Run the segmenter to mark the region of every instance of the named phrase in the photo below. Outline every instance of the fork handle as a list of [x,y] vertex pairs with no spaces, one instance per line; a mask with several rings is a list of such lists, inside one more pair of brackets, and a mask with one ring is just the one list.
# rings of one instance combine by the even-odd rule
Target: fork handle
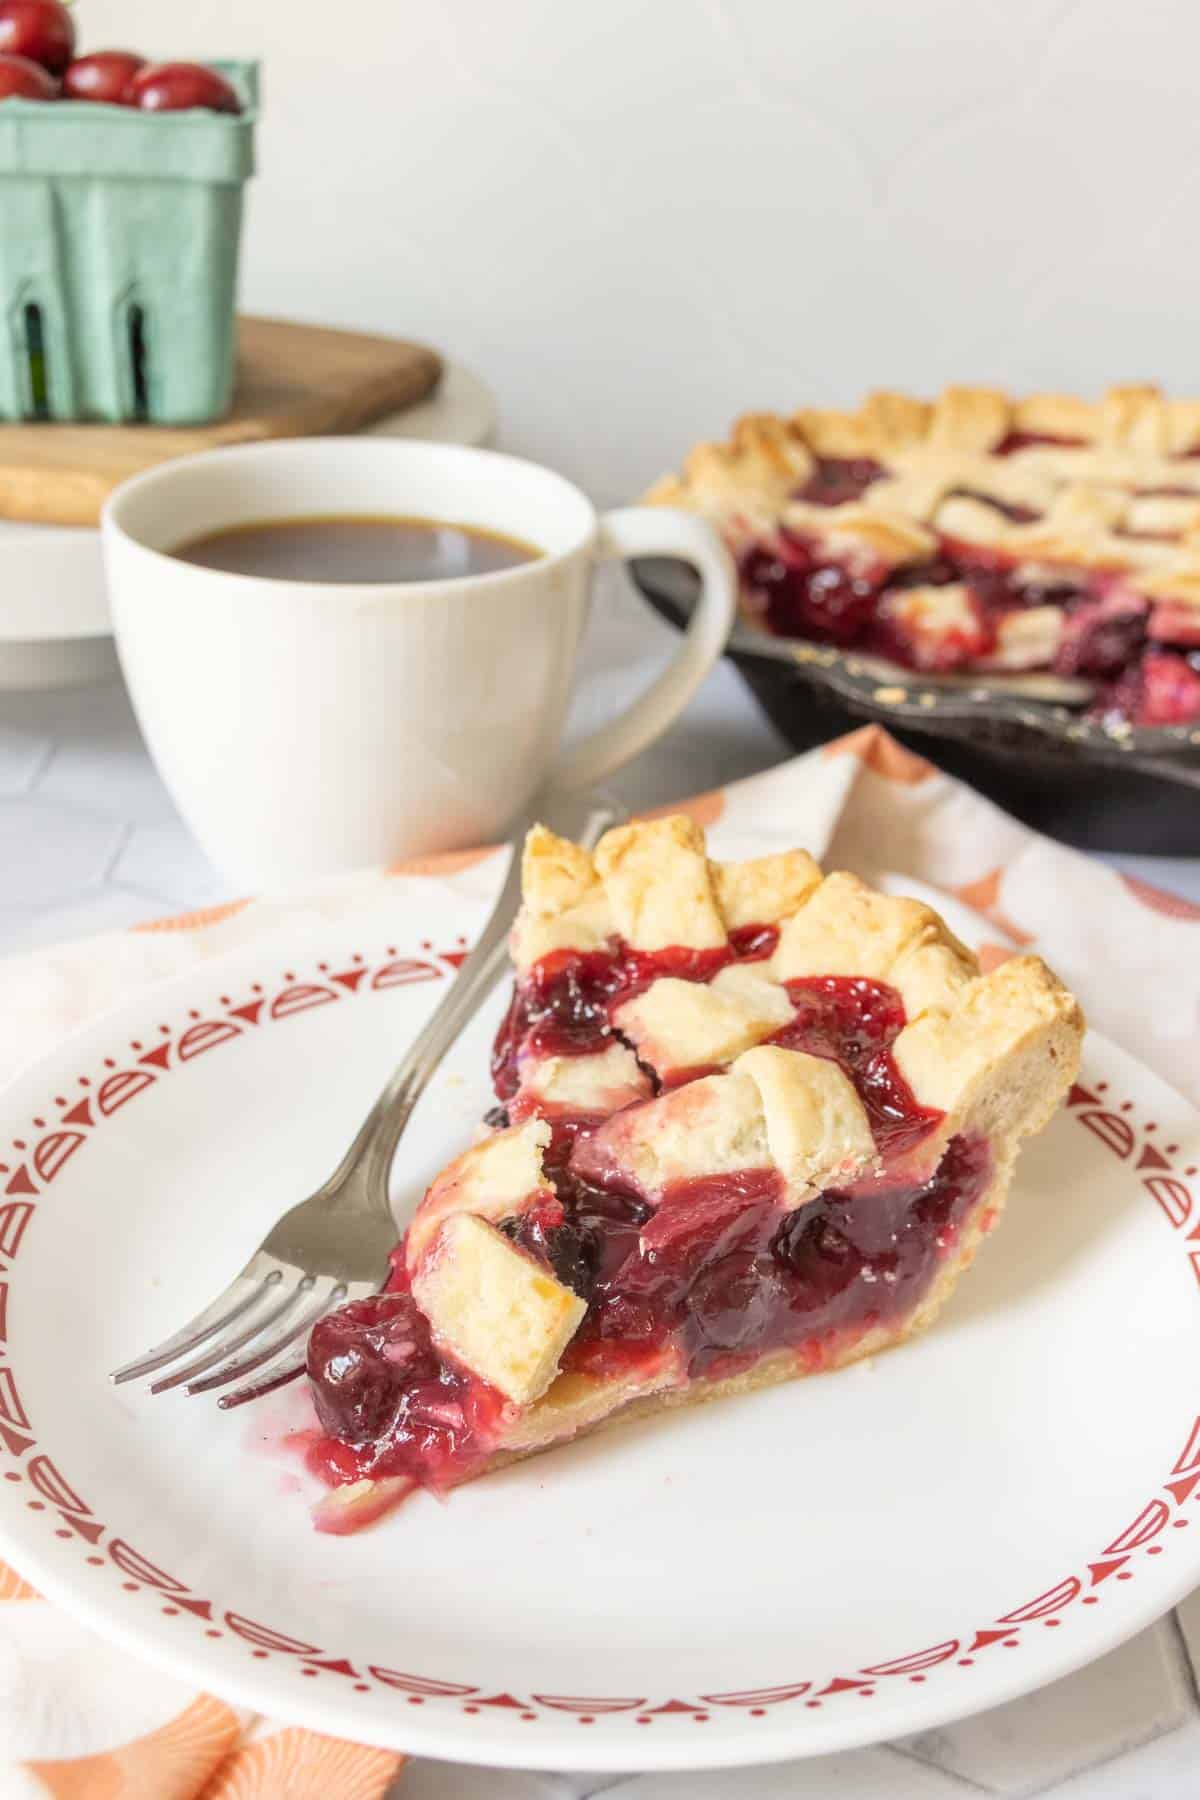
[[[511,839],[507,873],[491,915],[447,994],[418,1034],[365,1119],[328,1186],[337,1192],[354,1170],[358,1177],[360,1207],[362,1188],[376,1203],[388,1208],[387,1179],[397,1144],[417,1103],[446,1054],[508,968],[508,936],[520,906],[522,846],[526,830],[542,814],[554,815],[555,807],[544,796],[522,818]],[[576,836],[584,848],[591,849],[605,830],[625,816],[622,807],[605,797],[590,796],[585,801],[586,817]]]

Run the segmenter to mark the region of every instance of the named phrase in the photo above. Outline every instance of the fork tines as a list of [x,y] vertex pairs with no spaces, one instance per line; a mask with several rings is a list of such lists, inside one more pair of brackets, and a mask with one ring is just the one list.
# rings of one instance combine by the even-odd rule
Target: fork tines
[[182,1329],[139,1358],[114,1371],[110,1378],[116,1385],[167,1370],[150,1384],[154,1395],[182,1386],[190,1396],[211,1391],[254,1375],[255,1379],[218,1398],[225,1410],[265,1393],[294,1378],[304,1367],[308,1332],[322,1315],[348,1298],[347,1283],[278,1266],[244,1273],[217,1300]]

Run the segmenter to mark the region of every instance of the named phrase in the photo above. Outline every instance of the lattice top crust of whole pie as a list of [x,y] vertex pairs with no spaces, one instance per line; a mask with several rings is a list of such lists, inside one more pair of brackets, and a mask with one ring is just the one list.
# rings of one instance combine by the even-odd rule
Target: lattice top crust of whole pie
[[1096,709],[1141,724],[1180,725],[1200,721],[1200,401],[1171,401],[1151,386],[1114,387],[1098,403],[1050,393],[1019,399],[985,388],[950,387],[932,404],[898,393],[873,393],[855,413],[805,408],[790,417],[762,414],[741,418],[726,444],[702,443],[646,499],[705,513],[720,526],[739,558],[746,611],[773,632],[872,651],[922,672],[1047,670],[1096,683]]
[[1019,1141],[1045,1124],[1076,1072],[1082,1021],[1075,1001],[1036,957],[1015,956],[987,975],[929,906],[877,892],[844,872],[826,876],[803,850],[730,865],[711,861],[699,828],[680,815],[610,831],[592,855],[536,827],[524,851],[524,903],[512,937],[517,982],[495,1049],[496,1129],[451,1163],[429,1188],[396,1255],[392,1291],[322,1320],[310,1343],[310,1377],[327,1438],[322,1472],[335,1483],[452,1486],[506,1457],[569,1438],[629,1404],[675,1403],[687,1393],[811,1372],[891,1344],[928,1321],[999,1216]]

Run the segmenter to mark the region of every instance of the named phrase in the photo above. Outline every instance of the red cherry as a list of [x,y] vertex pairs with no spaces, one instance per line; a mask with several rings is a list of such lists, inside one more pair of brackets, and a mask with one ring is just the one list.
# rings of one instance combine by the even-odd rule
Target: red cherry
[[95,51],[71,62],[66,69],[63,79],[63,95],[68,98],[114,104],[135,104],[126,92],[133,78],[145,64],[145,59],[131,52],[120,50]]
[[20,55],[0,53],[0,100],[12,97],[23,97],[36,100],[53,100],[57,97],[58,85],[42,66]]
[[53,74],[60,75],[74,54],[75,30],[71,14],[60,0],[0,0],[0,53],[28,58]]
[[1184,656],[1164,651],[1147,651],[1143,658],[1141,690],[1133,717],[1136,724],[1159,726],[1195,723],[1200,717],[1200,674]]
[[214,69],[201,64],[180,62],[152,65],[142,68],[133,78],[127,91],[128,103],[149,111],[171,111],[198,108],[228,113],[239,113],[242,105],[233,87]]

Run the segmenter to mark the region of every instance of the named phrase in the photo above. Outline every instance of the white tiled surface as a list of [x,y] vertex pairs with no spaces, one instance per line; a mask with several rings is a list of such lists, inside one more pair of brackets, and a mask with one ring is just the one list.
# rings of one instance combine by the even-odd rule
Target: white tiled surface
[[[958,1800],[971,1795],[1024,1796],[1051,1792],[1065,1800],[1197,1800],[1200,1795],[1200,1714],[1195,1686],[1200,1663],[1200,1596],[1094,1666],[1021,1701],[893,1745],[754,1771],[614,1777],[493,1772],[425,1762],[409,1765],[396,1788],[397,1800],[579,1800],[607,1790],[626,1800]],[[220,899],[229,890],[195,847],[148,761],[122,689],[116,684],[77,692],[0,696],[0,955]],[[779,759],[783,747],[758,716],[734,672],[721,668],[671,735],[617,783],[628,799],[648,805],[754,771]],[[609,589],[585,660],[590,677],[579,697],[577,719],[602,712],[615,680],[632,687],[670,641],[665,628],[647,619],[636,601]],[[1200,864],[1139,859],[1122,859],[1149,878],[1200,897]]]
[[899,1748],[926,1764],[1008,1797],[1036,1794],[1065,1781],[1085,1763],[1099,1764],[1176,1729],[1193,1717],[1192,1677],[1175,1630],[1169,1620],[1143,1633],[1097,1663],[1017,1702],[906,1740]]

